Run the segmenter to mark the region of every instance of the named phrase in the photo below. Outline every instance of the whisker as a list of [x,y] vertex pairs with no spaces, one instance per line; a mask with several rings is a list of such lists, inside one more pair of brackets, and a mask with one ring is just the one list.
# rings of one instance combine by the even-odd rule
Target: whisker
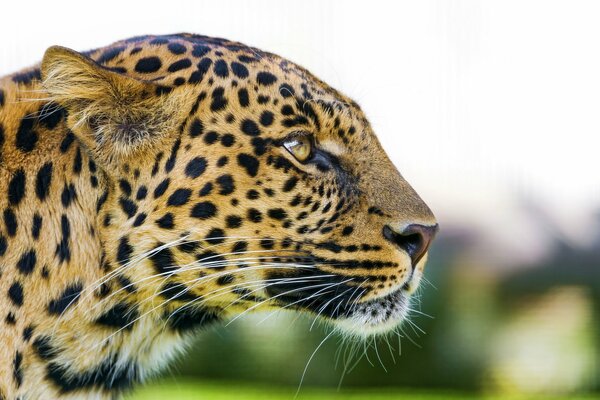
[[298,388],[294,397],[294,399],[296,399],[300,391],[303,382],[307,371],[310,364],[312,360],[318,351],[322,346],[335,332],[333,329],[319,344],[315,350],[313,352],[308,360],[301,377]]

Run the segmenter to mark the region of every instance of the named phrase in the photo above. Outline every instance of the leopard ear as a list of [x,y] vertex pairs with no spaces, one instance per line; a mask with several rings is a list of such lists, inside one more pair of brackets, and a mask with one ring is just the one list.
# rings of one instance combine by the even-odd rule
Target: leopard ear
[[110,163],[117,162],[137,151],[151,146],[176,129],[183,121],[193,102],[193,96],[189,89],[184,86],[169,90],[150,82],[142,81],[110,70],[101,66],[86,56],[64,47],[54,46],[46,51],[41,65],[43,85],[49,96],[49,100],[59,104],[67,110],[69,127],[84,144],[100,159]]

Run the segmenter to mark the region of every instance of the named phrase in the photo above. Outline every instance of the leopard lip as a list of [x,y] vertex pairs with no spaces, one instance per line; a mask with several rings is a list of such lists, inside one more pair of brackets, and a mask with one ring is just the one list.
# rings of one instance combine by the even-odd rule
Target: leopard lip
[[364,337],[385,333],[391,331],[404,321],[408,314],[410,295],[402,286],[396,290],[381,297],[375,298],[362,303],[358,303],[347,318],[336,321],[336,325],[343,331],[357,336]]

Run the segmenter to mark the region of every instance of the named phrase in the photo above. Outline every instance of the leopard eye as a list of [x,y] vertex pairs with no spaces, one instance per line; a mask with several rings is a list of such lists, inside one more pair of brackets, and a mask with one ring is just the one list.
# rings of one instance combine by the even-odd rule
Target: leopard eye
[[304,135],[300,136],[296,136],[288,139],[282,145],[300,162],[305,162],[311,157],[312,151],[312,142],[309,136]]

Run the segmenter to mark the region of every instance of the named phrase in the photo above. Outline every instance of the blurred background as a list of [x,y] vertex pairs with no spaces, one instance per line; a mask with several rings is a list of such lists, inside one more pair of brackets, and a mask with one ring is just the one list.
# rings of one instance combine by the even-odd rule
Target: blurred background
[[193,348],[151,386],[137,391],[129,399],[240,399],[293,398],[305,371],[299,398],[432,398],[546,398],[550,396],[593,398],[600,397],[600,23],[599,1],[348,1],[308,0],[292,2],[276,0],[243,1],[146,1],[142,3],[106,0],[87,4],[56,0],[35,5],[5,4],[0,29],[0,72],[1,76],[39,61],[48,46],[58,44],[82,51],[133,35],[187,31],[237,40],[282,55],[302,65],[361,104],[393,161],[435,212],[442,228],[432,248],[426,276],[410,322],[402,325],[402,338],[395,335],[355,347],[334,336],[322,343],[329,330],[295,314],[253,315],[202,333]]

